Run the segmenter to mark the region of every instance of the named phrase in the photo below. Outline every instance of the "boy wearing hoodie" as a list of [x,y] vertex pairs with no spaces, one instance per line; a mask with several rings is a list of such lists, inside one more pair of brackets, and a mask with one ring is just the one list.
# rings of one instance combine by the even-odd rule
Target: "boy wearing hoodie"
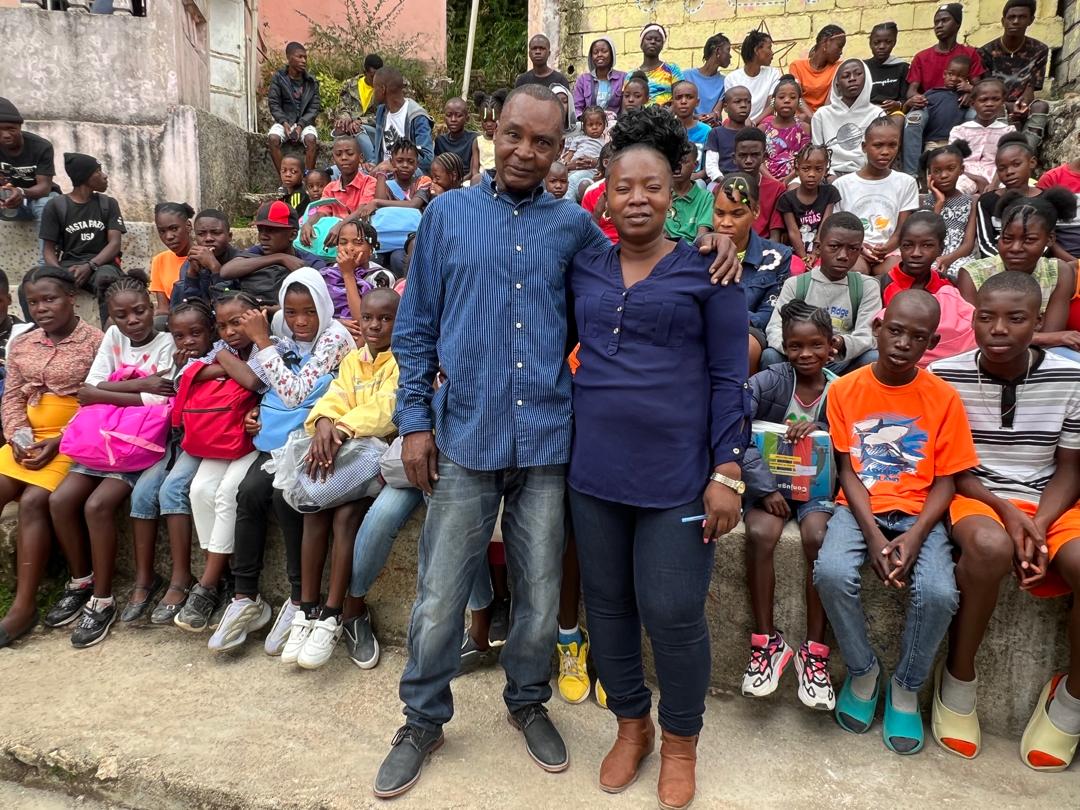
[[398,139],[408,139],[416,145],[418,153],[418,169],[421,174],[429,173],[434,153],[432,130],[433,120],[424,108],[414,100],[406,97],[404,93],[404,79],[400,71],[390,66],[385,66],[376,72],[374,82],[374,97],[377,108],[376,115],[375,164],[386,164],[384,168],[389,172],[390,148]]
[[863,242],[863,225],[857,217],[849,213],[838,213],[830,216],[820,226],[817,245],[820,264],[807,273],[790,277],[784,282],[766,328],[768,346],[761,358],[761,368],[785,362],[782,321],[779,312],[790,300],[799,299],[814,307],[824,309],[832,319],[834,356],[827,368],[837,375],[865,366],[878,358],[874,348],[873,319],[881,307],[880,285],[852,270],[861,255]]
[[871,84],[867,79],[867,69],[860,59],[848,59],[842,63],[836,72],[830,93],[829,104],[817,110],[811,121],[812,142],[816,144],[824,144],[832,151],[831,170],[833,175],[840,176],[854,172],[865,165],[866,157],[861,148],[861,136],[871,121],[881,116],[881,109],[871,102]]

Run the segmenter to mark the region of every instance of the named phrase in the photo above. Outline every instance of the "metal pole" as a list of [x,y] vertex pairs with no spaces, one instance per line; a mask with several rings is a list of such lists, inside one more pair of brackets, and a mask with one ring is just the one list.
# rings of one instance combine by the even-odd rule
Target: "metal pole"
[[479,0],[472,0],[471,7],[469,28],[464,68],[464,73],[462,81],[462,97],[467,99],[469,90],[475,37],[477,22]]

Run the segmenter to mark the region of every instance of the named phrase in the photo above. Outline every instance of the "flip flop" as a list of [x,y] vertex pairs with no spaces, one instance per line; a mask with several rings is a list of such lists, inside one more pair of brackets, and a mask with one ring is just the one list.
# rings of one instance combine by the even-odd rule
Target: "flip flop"
[[1033,713],[1025,729],[1021,742],[1021,752],[1024,763],[1033,769],[1040,771],[1062,771],[1069,767],[1080,742],[1080,735],[1067,734],[1054,726],[1048,715],[1047,710],[1059,685],[1064,678],[1064,674],[1056,674],[1043,689]]
[[948,752],[967,759],[974,759],[981,750],[981,731],[976,708],[967,714],[957,713],[945,706],[940,697],[941,685],[945,663],[942,659],[935,670],[932,710],[931,727],[933,737],[938,744]]
[[7,647],[15,641],[31,632],[38,623],[39,619],[39,613],[36,609],[33,615],[31,621],[23,631],[13,636],[8,633],[4,628],[0,627],[0,648]]
[[866,700],[859,697],[854,693],[851,675],[847,676],[836,701],[835,716],[838,724],[847,731],[858,734],[864,733],[870,729],[872,725],[880,692],[882,673],[879,671],[872,699]]
[[[924,747],[924,728],[921,713],[917,711],[913,713],[900,711],[893,707],[891,698],[892,678],[886,687],[884,701],[883,740],[887,748],[895,753],[903,755],[911,755],[917,753]],[[901,738],[915,740],[917,745],[907,750],[902,750],[896,747],[892,740]]]

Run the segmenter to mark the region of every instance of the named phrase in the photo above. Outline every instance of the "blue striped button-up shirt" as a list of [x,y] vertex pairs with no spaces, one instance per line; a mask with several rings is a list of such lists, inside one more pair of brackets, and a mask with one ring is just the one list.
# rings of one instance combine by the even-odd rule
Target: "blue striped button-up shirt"
[[[440,195],[426,209],[417,236],[406,290],[395,325],[392,348],[401,370],[395,421],[402,435],[434,429],[439,450],[459,465],[476,471],[568,463],[571,437],[571,379],[564,356],[567,334],[565,271],[575,252],[610,245],[584,209],[546,194],[541,187],[520,201],[496,188],[489,175],[477,186]],[[431,386],[440,367],[447,381],[435,392]]]

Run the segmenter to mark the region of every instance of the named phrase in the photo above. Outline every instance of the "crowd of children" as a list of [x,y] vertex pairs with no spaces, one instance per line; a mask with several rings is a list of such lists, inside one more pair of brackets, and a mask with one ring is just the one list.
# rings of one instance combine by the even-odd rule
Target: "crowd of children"
[[[891,57],[898,28],[883,22],[870,33],[871,60],[842,59],[846,36],[835,24],[822,28],[809,55],[785,75],[774,67],[770,35],[752,31],[741,44],[742,67],[725,75],[731,44],[722,34],[709,38],[702,70],[685,72],[660,58],[668,33],[655,23],[641,30],[642,64],[634,71],[615,71],[615,48],[607,37],[589,44],[588,70],[569,88],[541,35],[529,43],[533,66],[517,82],[548,85],[563,104],[563,143],[543,185],[565,204],[583,206],[613,243],[620,239],[607,212],[608,133],[623,111],[667,105],[692,145],[676,173],[665,235],[690,242],[710,232],[729,237],[740,257],[750,325],[748,382],[755,420],[783,425],[782,441],[795,445],[824,430],[835,452],[838,486],[828,497],[793,498],[755,443],[743,459],[747,575],[754,625],[742,693],[769,696],[793,662],[802,703],[832,712],[848,732],[867,732],[884,697],[884,744],[902,755],[921,750],[924,734],[916,693],[933,680],[931,734],[946,749],[970,759],[980,751],[974,658],[1004,577],[1013,569],[1023,589],[1048,597],[1080,589],[1080,310],[1078,288],[1080,160],[1040,172],[1037,147],[1045,125],[1039,73],[1020,81],[999,51],[1017,43],[1039,55],[1023,32],[1034,18],[1034,0],[1007,0],[1004,37],[979,50],[956,44],[960,4],[938,8],[937,47],[920,53],[910,67]],[[271,148],[282,188],[255,216],[258,245],[238,251],[225,213],[162,201],[153,212],[162,245],[145,278],[121,266],[122,217],[100,162],[84,154],[64,155],[72,190],[49,200],[40,218],[44,262],[26,274],[17,292],[30,327],[0,325],[5,350],[0,505],[19,500],[18,584],[14,602],[0,625],[0,647],[26,634],[37,622],[35,600],[54,538],[64,554],[70,580],[42,620],[49,627],[70,626],[75,648],[101,643],[117,618],[207,632],[211,651],[232,650],[269,624],[265,652],[311,670],[325,665],[342,636],[354,664],[370,669],[380,656],[366,596],[421,494],[393,472],[397,368],[389,343],[415,234],[433,197],[484,181],[494,167],[504,90],[475,96],[476,132],[465,99],[446,101],[443,133],[406,91],[401,73],[375,56],[342,92],[329,168],[315,168],[309,128],[319,107],[305,71],[306,51],[294,43],[271,89]],[[1080,606],[1073,606],[1071,669],[1048,682],[1021,742],[1024,761],[1036,770],[1068,768],[1080,739]],[[898,670],[888,677],[868,640],[858,571],[867,561],[882,583],[911,593]],[[797,521],[807,563],[805,640],[793,650],[774,622],[774,553],[787,520]],[[478,572],[473,626],[463,635],[463,672],[505,638],[510,604],[498,553]],[[567,572],[559,633],[560,693],[573,703],[589,696],[588,637],[577,624],[577,574]],[[270,512],[284,535],[290,595],[274,614],[259,587]],[[118,507],[129,497],[134,540],[135,588],[122,610],[114,597]],[[168,582],[155,573],[153,547],[163,515],[173,566]],[[103,332],[75,315],[76,289],[97,293]],[[848,676],[835,694],[829,677],[828,627],[843,652]],[[192,542],[206,551],[201,575],[192,572]],[[935,652],[948,633],[949,656],[934,669]],[[304,144],[304,157],[281,152],[290,140]],[[329,558],[329,592],[319,592]]]

